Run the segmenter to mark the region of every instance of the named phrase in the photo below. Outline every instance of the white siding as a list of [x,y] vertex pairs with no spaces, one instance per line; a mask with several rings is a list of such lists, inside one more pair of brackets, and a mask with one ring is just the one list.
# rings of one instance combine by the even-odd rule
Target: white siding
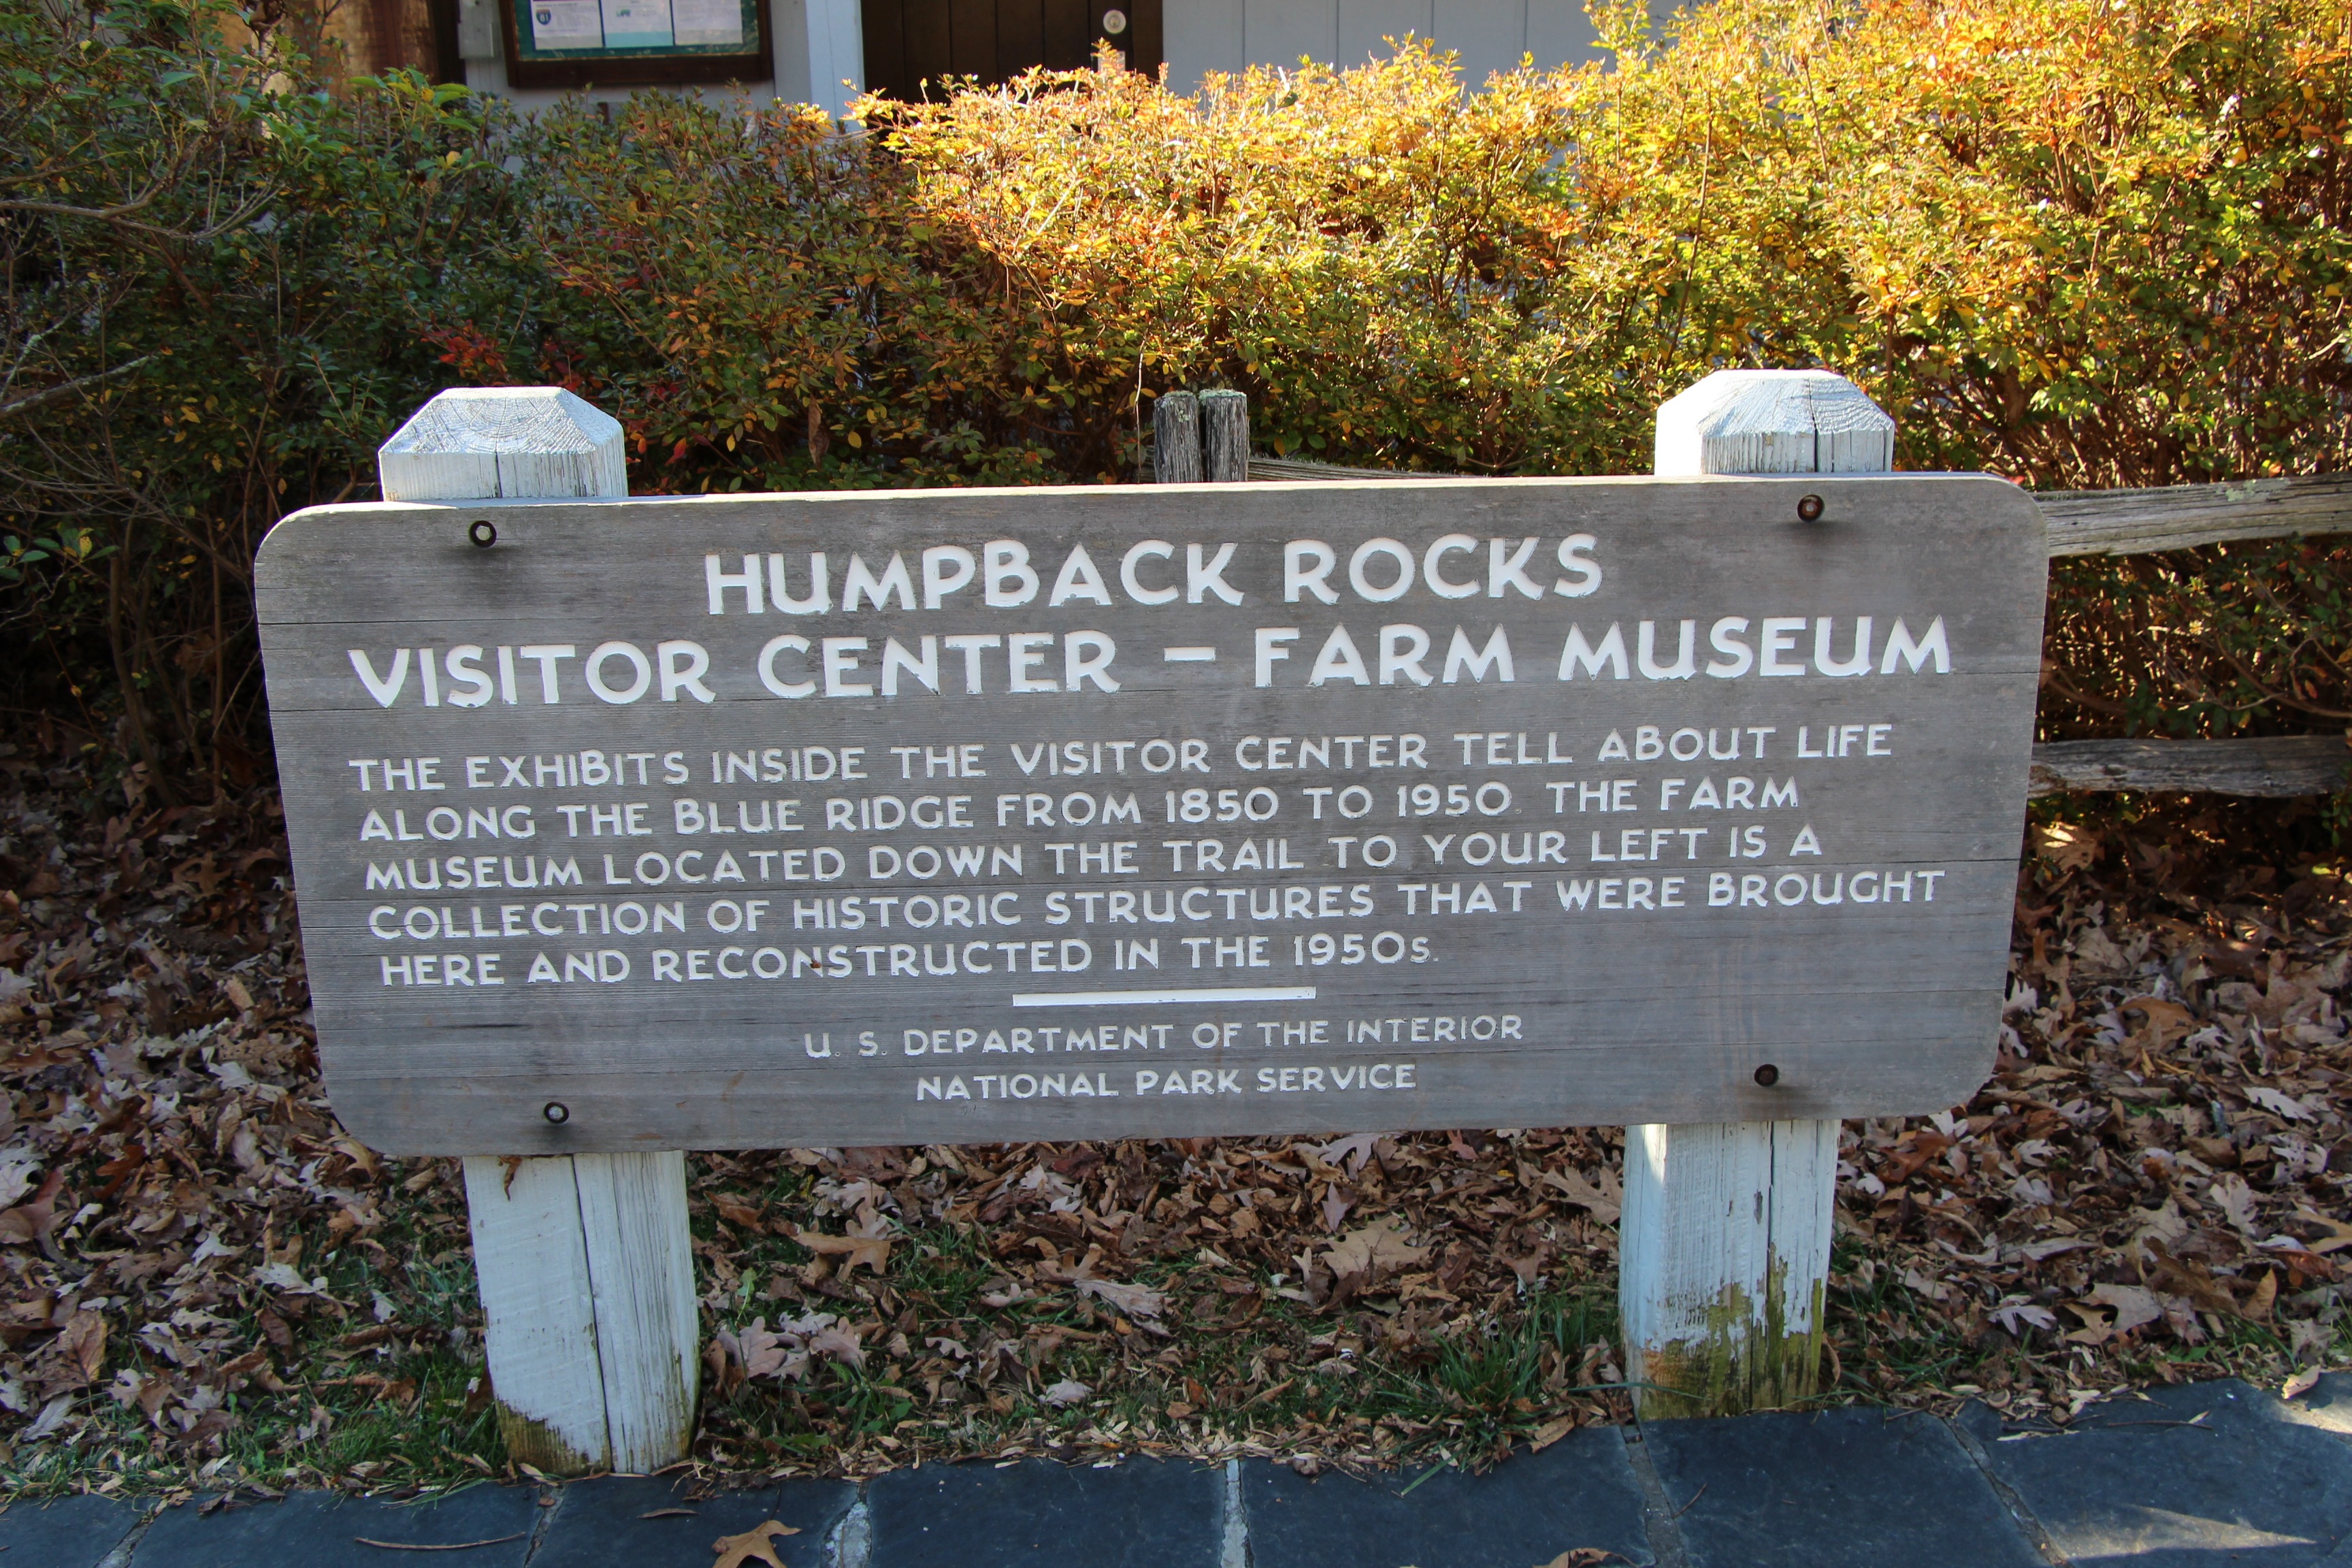
[[1471,86],[1482,85],[1491,72],[1514,68],[1528,53],[1542,69],[1595,58],[1593,26],[1578,0],[1163,0],[1169,85],[1180,93],[1194,90],[1205,71],[1235,69],[1244,63],[1289,66],[1302,55],[1347,67],[1388,51],[1382,39],[1412,32],[1458,54],[1461,77]]
[[1431,36],[1444,47],[1459,55],[1458,71],[1464,82],[1474,87],[1483,85],[1492,73],[1517,68],[1526,49],[1528,0],[1435,0],[1435,18]]
[[[1580,0],[1527,0],[1527,50],[1545,68],[1603,58],[1598,47],[1593,25]],[[1671,4],[1653,6],[1654,12],[1664,15],[1671,11]]]
[[[1385,40],[1393,38],[1401,41],[1409,35],[1423,38],[1433,37],[1433,0],[1339,0],[1338,49],[1333,63],[1351,65],[1392,52]],[[1173,0],[1180,7],[1186,0]]]
[[[1338,0],[1280,0],[1280,4],[1269,4],[1265,0],[1244,0],[1243,58],[1250,62],[1287,66],[1305,57],[1328,62],[1339,50]],[[1180,79],[1171,69],[1171,83]]]
[[805,46],[808,77],[805,93],[794,82],[788,90],[784,74],[782,26],[780,18],[772,24],[778,27],[778,91],[781,96],[826,106],[837,120],[845,117],[847,104],[862,91],[864,78],[860,0],[799,0],[805,8]]
[[[1164,0],[1164,34],[1169,85],[1179,93],[1191,93],[1209,71],[1236,72],[1250,64],[1289,66],[1302,56],[1347,67],[1391,52],[1385,39],[1420,36],[1458,54],[1465,83],[1478,87],[1491,72],[1516,68],[1524,51],[1542,68],[1598,58],[1592,26],[1580,0]],[[770,0],[775,79],[750,86],[752,100],[818,101],[839,117],[864,80],[859,0]],[[502,61],[467,58],[467,78],[475,88],[539,108],[566,96],[558,91],[525,91],[508,88]],[[628,89],[607,89],[587,94],[591,100],[624,101]],[[730,96],[722,89],[704,89],[704,96],[719,102]],[[466,0],[487,10],[499,0]],[[1655,0],[1661,15],[1671,8],[1671,0]]]
[[1249,60],[1244,45],[1244,11],[1248,0],[1179,0],[1174,4],[1163,4],[1163,49],[1170,63],[1169,83],[1179,92],[1192,92],[1203,74],[1212,71],[1238,72]]

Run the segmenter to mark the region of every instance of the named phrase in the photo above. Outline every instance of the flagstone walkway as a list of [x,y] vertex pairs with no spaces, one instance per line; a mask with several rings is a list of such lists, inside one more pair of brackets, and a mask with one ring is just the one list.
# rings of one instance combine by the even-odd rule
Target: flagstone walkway
[[396,1504],[315,1492],[205,1512],[86,1497],[0,1511],[0,1566],[37,1568],[713,1568],[713,1542],[776,1519],[796,1533],[769,1537],[785,1568],[1522,1568],[1622,1562],[1668,1568],[2038,1568],[2050,1564],[2130,1564],[2132,1568],[2352,1566],[2352,1375],[2332,1375],[2292,1403],[2234,1381],[2172,1387],[2095,1405],[2069,1431],[2011,1427],[1982,1405],[1950,1420],[1862,1409],[1588,1429],[1476,1478],[1453,1472],[1307,1477],[1266,1460],[1210,1467],[1142,1460],[1075,1468],[1041,1462],[921,1467],[866,1483],[792,1481],[697,1501],[673,1479],[603,1479],[545,1490],[483,1485],[429,1504]]

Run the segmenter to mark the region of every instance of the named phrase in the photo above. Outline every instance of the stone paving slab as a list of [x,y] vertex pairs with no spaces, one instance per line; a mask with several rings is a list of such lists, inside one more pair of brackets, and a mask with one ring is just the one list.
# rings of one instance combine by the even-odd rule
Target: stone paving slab
[[1132,1461],[1104,1468],[1071,1468],[1034,1461],[1000,1468],[979,1463],[894,1471],[878,1478],[867,1488],[871,1568],[1218,1568],[1222,1551],[1223,1476],[1221,1468],[1180,1462]]
[[1538,1454],[1521,1454],[1481,1477],[1453,1471],[1381,1474],[1364,1480],[1333,1471],[1309,1480],[1282,1465],[1253,1460],[1243,1467],[1242,1497],[1247,1519],[1251,1568],[1534,1568],[1575,1547],[1600,1547],[1643,1565],[1654,1561],[1643,1526],[1643,1495],[1617,1429],[1602,1427],[1579,1430]]
[[37,1563],[43,1568],[93,1568],[128,1535],[145,1511],[139,1504],[84,1495],[44,1503],[16,1502],[0,1514],[0,1563],[10,1568]]
[[[2071,1428],[2009,1429],[1995,1411],[1972,1405],[1952,1427],[1930,1416],[1860,1409],[1589,1429],[1477,1477],[1449,1471],[1310,1479],[1264,1460],[1226,1468],[1153,1460],[1073,1469],[1049,1462],[921,1467],[866,1484],[792,1481],[696,1500],[684,1478],[607,1478],[541,1491],[481,1485],[426,1504],[404,1504],[314,1492],[203,1514],[194,1503],[163,1510],[140,1532],[145,1504],[83,1497],[0,1510],[0,1568],[97,1568],[131,1540],[130,1568],[709,1568],[712,1542],[775,1517],[798,1531],[773,1542],[788,1568],[1534,1568],[1576,1548],[1600,1548],[1637,1565],[1679,1558],[1685,1568],[1880,1568],[1964,1563],[1974,1568],[2039,1568],[2050,1557],[2079,1565],[2128,1562],[2136,1568],[2352,1568],[2352,1376],[2332,1374],[2294,1402],[2235,1381],[2163,1388],[2093,1405]],[[361,1540],[457,1549],[418,1556]]]
[[[196,1502],[163,1510],[130,1557],[131,1568],[385,1568],[390,1563],[411,1565],[428,1561],[439,1568],[522,1568],[541,1510],[534,1490],[483,1484],[427,1503],[413,1504],[346,1498],[340,1493],[297,1492],[278,1502],[242,1504],[203,1516]],[[467,1550],[411,1553],[360,1544],[360,1537],[415,1546],[497,1542]]]
[[856,1500],[856,1487],[845,1482],[790,1482],[693,1500],[688,1478],[608,1478],[566,1485],[530,1561],[530,1568],[710,1568],[716,1538],[742,1533],[772,1517],[799,1532],[771,1541],[788,1568],[823,1568],[830,1563],[833,1533]]
[[1982,1445],[1995,1474],[2022,1498],[2049,1532],[2057,1550],[2078,1563],[2125,1558],[2136,1568],[2202,1568],[2222,1562],[2259,1563],[2265,1568],[2299,1568],[2326,1562],[2352,1537],[2352,1446],[2340,1434],[2352,1427],[2352,1389],[2341,1376],[2291,1405],[2235,1379],[2147,1391],[2147,1398],[2120,1397],[2092,1406],[2063,1434],[2043,1436],[2006,1431],[1998,1414],[1979,1405],[1964,1411],[1960,1423]]
[[2293,1401],[2279,1401],[2278,1418],[2286,1424],[2327,1431],[2352,1439],[2352,1374],[2330,1373],[2323,1375],[2316,1388]]
[[1658,1422],[1643,1427],[1643,1442],[1676,1519],[1691,1568],[1885,1568],[1891,1564],[1969,1564],[1972,1568],[2045,1568],[2017,1520],[1948,1428],[1931,1417],[1848,1407],[1814,1414],[1765,1414],[1734,1419]]

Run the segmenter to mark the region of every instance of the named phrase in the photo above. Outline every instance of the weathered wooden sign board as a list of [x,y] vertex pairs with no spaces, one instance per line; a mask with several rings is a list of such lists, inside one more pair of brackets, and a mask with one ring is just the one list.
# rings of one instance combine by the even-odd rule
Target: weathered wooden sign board
[[1926,1110],[1964,1100],[1991,1066],[2032,737],[2046,566],[2038,510],[2011,485],[1978,476],[1550,480],[772,495],[612,502],[352,505],[296,513],[268,537],[257,578],[268,678],[324,1069],[340,1116],[392,1152],[512,1152],[1825,1117]]

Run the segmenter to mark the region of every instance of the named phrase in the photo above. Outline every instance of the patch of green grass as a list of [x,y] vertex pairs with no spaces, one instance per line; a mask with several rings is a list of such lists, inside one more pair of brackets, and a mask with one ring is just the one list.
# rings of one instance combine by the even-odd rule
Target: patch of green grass
[[[282,1350],[268,1339],[263,1312],[271,1300],[249,1287],[210,1310],[234,1325],[233,1343],[269,1346],[268,1379],[291,1373],[275,1391],[251,1376],[219,1399],[228,1423],[213,1441],[192,1443],[167,1405],[160,1426],[136,1405],[118,1402],[111,1384],[85,1391],[77,1401],[80,1430],[17,1447],[0,1458],[0,1492],[29,1499],[91,1489],[156,1492],[255,1482],[274,1488],[327,1485],[352,1479],[373,1486],[438,1489],[466,1484],[504,1468],[508,1458],[484,1379],[476,1282],[469,1255],[428,1234],[398,1223],[377,1234],[383,1253],[352,1244],[331,1250],[323,1226],[305,1237],[304,1254],[341,1312],[307,1297],[276,1300],[289,1346]],[[151,1372],[173,1372],[169,1360],[135,1340],[129,1348],[133,1364]],[[378,1342],[349,1346],[349,1338],[380,1327],[388,1331]],[[392,1311],[388,1324],[376,1321],[379,1300]]]
[[[905,1364],[871,1354],[864,1369],[819,1363],[800,1385],[767,1380],[747,1384],[705,1415],[719,1452],[737,1462],[789,1461],[873,1444],[895,1458],[1071,1447],[1148,1451],[1169,1445],[1197,1452],[1288,1439],[1383,1459],[1426,1454],[1465,1466],[1484,1464],[1577,1408],[1574,1396],[1595,1393],[1592,1369],[1614,1352],[1614,1300],[1603,1281],[1532,1294],[1498,1321],[1390,1342],[1382,1312],[1361,1305],[1322,1314],[1275,1294],[1271,1277],[1256,1278],[1261,1310],[1235,1325],[1194,1310],[1198,1302],[1235,1300],[1212,1282],[1234,1278],[1228,1268],[1168,1266],[1137,1272],[1171,1297],[1164,1338],[1069,1291],[1055,1291],[992,1309],[980,1299],[1007,1278],[996,1258],[946,1226],[893,1262],[889,1296],[917,1322]],[[1049,1407],[1041,1395],[1060,1383],[1084,1384],[1090,1393],[1066,1410]],[[970,1356],[933,1356],[928,1341],[954,1340]],[[1587,1397],[1583,1418],[1611,1415]],[[802,1312],[837,1303],[798,1302]]]

